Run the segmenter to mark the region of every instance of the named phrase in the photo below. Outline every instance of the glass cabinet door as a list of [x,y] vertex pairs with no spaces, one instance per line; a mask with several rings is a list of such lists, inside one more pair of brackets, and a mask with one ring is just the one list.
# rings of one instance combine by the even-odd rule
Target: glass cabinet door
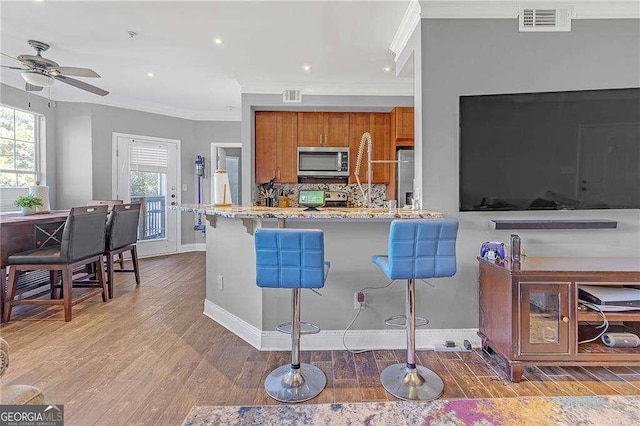
[[570,283],[521,283],[519,284],[520,328],[520,353],[569,353],[569,295]]

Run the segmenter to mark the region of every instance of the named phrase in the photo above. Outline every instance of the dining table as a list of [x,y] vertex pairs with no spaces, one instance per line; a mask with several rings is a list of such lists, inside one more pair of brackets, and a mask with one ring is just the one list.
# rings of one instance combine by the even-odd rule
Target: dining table
[[13,254],[32,249],[60,244],[65,222],[71,210],[56,210],[32,215],[23,215],[19,213],[6,213],[0,214],[0,312],[4,311],[4,305],[6,290],[8,257]]

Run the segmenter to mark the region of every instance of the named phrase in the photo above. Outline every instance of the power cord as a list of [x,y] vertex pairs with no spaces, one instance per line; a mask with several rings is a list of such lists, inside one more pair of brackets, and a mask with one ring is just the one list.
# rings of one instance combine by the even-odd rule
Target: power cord
[[[348,347],[346,343],[346,335],[357,319],[364,308],[360,307],[351,321],[346,328],[343,334],[342,339],[343,346],[348,353],[356,354],[365,353],[371,350],[353,350]],[[358,292],[363,292],[366,290],[381,290],[389,287],[395,280],[391,280],[387,285],[379,287],[366,287],[359,290]]]
[[603,320],[603,323],[595,328],[598,329],[603,328],[599,335],[591,339],[584,340],[578,342],[578,346],[580,344],[589,343],[597,340],[601,338],[607,331],[609,327],[609,322],[604,313],[599,306],[592,303],[586,302],[587,301],[578,300],[579,304],[586,307],[599,313]]

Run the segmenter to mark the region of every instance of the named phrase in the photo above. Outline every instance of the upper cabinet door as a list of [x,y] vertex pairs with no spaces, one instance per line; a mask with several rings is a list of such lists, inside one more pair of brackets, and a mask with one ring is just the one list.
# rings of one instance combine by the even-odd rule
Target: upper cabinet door
[[324,112],[324,125],[323,146],[341,147],[345,147],[349,146],[349,113],[343,112]]
[[296,112],[277,112],[277,160],[276,181],[280,183],[297,183],[297,155],[298,117]]
[[276,158],[277,152],[276,148],[277,132],[277,121],[276,112],[257,111],[255,114],[255,180],[257,184],[268,182],[276,176],[277,168],[277,162]]
[[298,129],[297,146],[307,146],[312,147],[319,146],[323,146],[324,136],[324,118],[323,113],[313,112],[297,112],[298,124]]
[[[393,160],[395,153],[391,154],[391,144],[389,139],[390,117],[389,113],[370,113],[370,132],[372,136],[373,145],[372,160]],[[381,163],[379,164],[374,164],[373,169],[374,173],[372,183],[390,183],[390,175],[391,163]]]
[[392,138],[395,138],[395,142],[396,146],[413,146],[414,144],[415,133],[414,124],[414,107],[396,107],[392,112],[392,121],[391,125],[392,133]]
[[[358,151],[363,134],[366,132],[370,133],[372,140],[372,160],[389,160],[391,149],[389,138],[389,131],[390,115],[387,113],[349,113],[350,173],[349,183],[356,183],[355,174]],[[372,164],[372,183],[389,183],[390,169],[390,164],[381,163],[375,164]],[[359,177],[362,184],[367,183],[367,163],[368,158],[366,144],[362,154]]]

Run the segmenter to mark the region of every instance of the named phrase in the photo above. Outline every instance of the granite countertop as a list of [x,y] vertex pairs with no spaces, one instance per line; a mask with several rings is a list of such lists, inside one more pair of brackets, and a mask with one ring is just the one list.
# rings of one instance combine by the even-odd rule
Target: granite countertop
[[181,211],[206,214],[230,218],[247,219],[263,219],[267,218],[286,219],[402,219],[437,218],[443,217],[442,213],[429,210],[396,209],[392,210],[381,208],[321,208],[317,211],[306,211],[301,207],[289,207],[285,208],[250,206],[229,206],[222,207],[210,205],[192,204],[182,204],[175,206],[170,206],[171,209],[176,209]]

